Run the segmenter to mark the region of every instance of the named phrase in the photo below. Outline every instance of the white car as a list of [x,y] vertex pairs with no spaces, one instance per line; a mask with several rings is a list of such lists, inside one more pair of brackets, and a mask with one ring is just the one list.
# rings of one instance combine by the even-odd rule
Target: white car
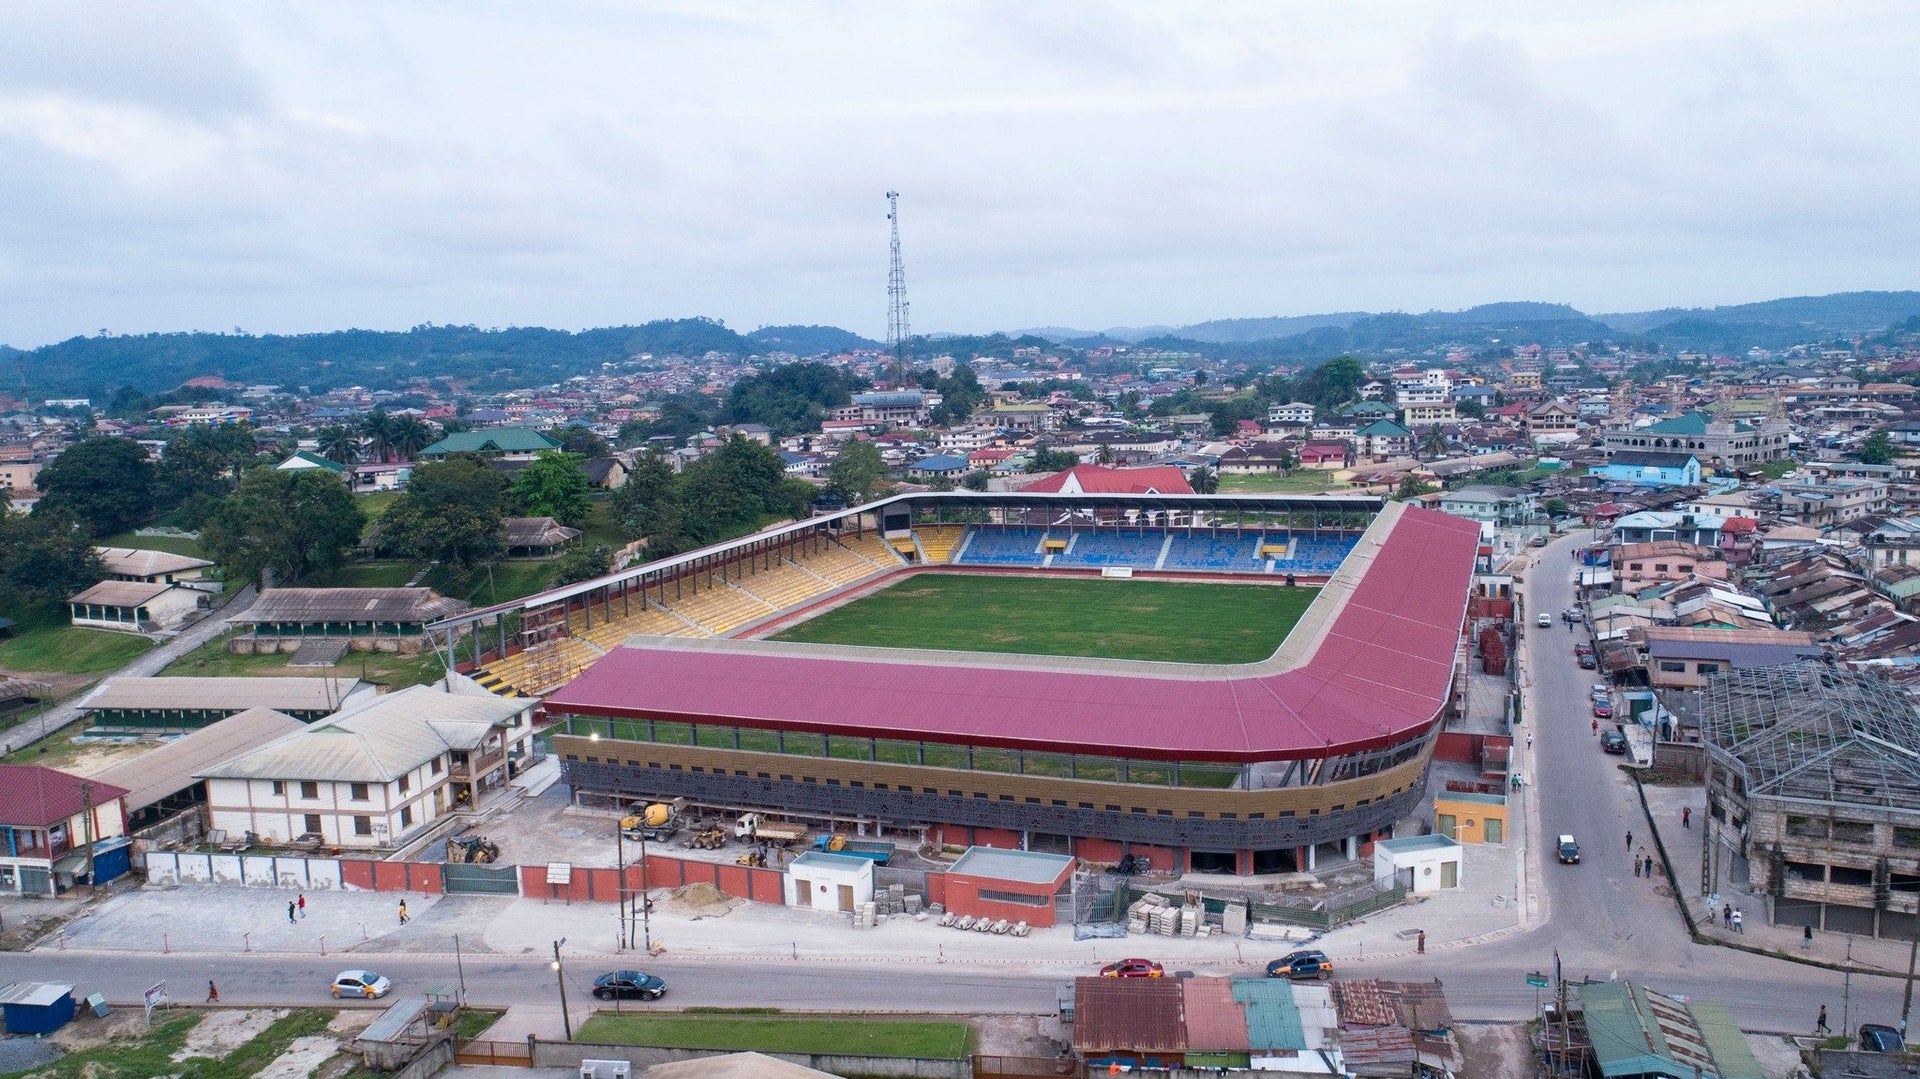
[[1536,625],[1542,628],[1551,628],[1553,624],[1553,617],[1551,613],[1543,612],[1537,616]]
[[347,970],[339,973],[331,985],[332,996],[337,999],[342,997],[369,999],[383,997],[391,990],[390,980],[370,970]]

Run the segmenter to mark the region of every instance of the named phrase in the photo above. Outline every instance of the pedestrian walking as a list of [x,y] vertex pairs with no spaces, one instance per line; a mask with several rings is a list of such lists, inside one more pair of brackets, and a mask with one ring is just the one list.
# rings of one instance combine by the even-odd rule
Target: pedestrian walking
[[406,901],[403,898],[398,905],[398,913],[399,923],[404,926],[408,921],[408,913]]
[[1815,1026],[1815,1032],[1819,1034],[1826,1034],[1831,1032],[1828,1023],[1828,1017],[1827,1008],[1824,1004],[1820,1006]]
[[306,903],[304,898],[304,894],[300,894],[297,899],[297,906],[300,918],[306,917]]
[[1650,855],[1645,859],[1646,875],[1651,880],[1654,875],[1654,860]]
[[1599,725],[1598,720],[1596,717],[1592,722],[1592,731],[1595,736],[1598,736]]
[[1534,738],[1531,732],[1528,732],[1526,736],[1526,746],[1530,751],[1533,746]]
[[287,914],[290,924],[296,922],[296,903],[293,901],[289,901],[287,907]]
[[1423,929],[1418,931],[1417,940],[1417,954],[1424,954],[1426,941],[1426,933]]
[[213,980],[209,980],[208,985],[207,1003],[219,1003],[219,996],[217,988]]
[[1629,851],[1633,850],[1633,833],[1629,830],[1626,834],[1626,847]]
[[1810,949],[1813,939],[1813,930],[1811,924],[1806,924],[1803,928],[1803,949]]
[[1687,806],[1683,808],[1682,818],[1683,828],[1690,828],[1691,807]]

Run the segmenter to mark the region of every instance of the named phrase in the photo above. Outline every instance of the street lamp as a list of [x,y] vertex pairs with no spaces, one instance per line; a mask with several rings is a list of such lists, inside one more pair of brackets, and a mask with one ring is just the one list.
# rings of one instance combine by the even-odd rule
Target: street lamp
[[560,949],[567,939],[563,937],[553,943],[554,958],[551,966],[556,974],[556,982],[559,988],[559,997],[562,1010],[563,1028],[567,1042],[573,1040],[564,983],[564,969]]

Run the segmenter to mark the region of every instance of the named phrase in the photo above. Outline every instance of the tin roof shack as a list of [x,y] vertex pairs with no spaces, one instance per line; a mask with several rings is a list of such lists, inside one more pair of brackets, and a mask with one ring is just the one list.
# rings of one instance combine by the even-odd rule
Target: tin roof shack
[[1399,982],[1361,979],[1335,982],[1332,987],[1341,1027],[1340,1050],[1352,1075],[1393,1079],[1415,1073],[1412,1068],[1417,1062],[1424,1071],[1460,1073],[1464,1063],[1453,1030],[1453,1021],[1440,982]]
[[0,1013],[4,1013],[4,1028],[8,1034],[43,1036],[58,1031],[73,1019],[77,1006],[71,984],[20,982],[0,987]]
[[1232,1068],[1295,1074],[1344,1074],[1337,1038],[1337,1015],[1328,986],[1257,977],[1150,979],[1116,979],[1083,976],[1074,982],[1074,1050],[1092,1070],[1118,1066],[1137,1069]]
[[216,564],[208,560],[161,551],[110,547],[95,547],[94,551],[100,556],[107,580],[153,584],[200,582],[192,587],[205,587],[218,591],[219,582],[204,579],[206,571]]
[[786,905],[790,907],[852,913],[872,901],[874,888],[873,880],[875,863],[866,858],[813,851],[807,851],[789,863],[785,877]]
[[377,689],[350,678],[163,677],[119,677],[107,679],[80,702],[79,708],[90,715],[92,729],[185,730],[200,728],[254,708],[270,709],[303,721],[315,721],[343,709],[371,703]]
[[1711,676],[1725,670],[1788,665],[1804,660],[1819,659],[1824,653],[1810,632],[1763,629],[1723,629],[1649,626],[1644,630],[1649,684],[1658,689],[1696,689],[1704,686]]
[[353,1041],[353,1047],[359,1051],[366,1066],[377,1071],[397,1071],[426,1051],[443,1042],[450,1043],[444,1057],[450,1062],[453,1031],[436,1023],[437,1013],[431,1008],[434,1002],[424,998],[398,1001],[391,1005]]
[[1700,1079],[1764,1079],[1764,1073],[1724,1004],[1708,1002],[1683,1002],[1629,982],[1608,982],[1578,986],[1578,998],[1594,1061],[1605,1079],[1632,1079],[1694,1075]]
[[[125,788],[40,766],[0,764],[0,892],[53,896],[86,876],[90,850],[97,854],[101,844],[119,840],[126,832]],[[112,863],[93,867],[97,881],[111,880],[127,871],[122,842]]]
[[1772,923],[1867,935],[1904,936],[1913,931],[1920,878],[1920,760],[1911,748],[1920,744],[1920,721],[1909,698],[1898,687],[1871,675],[1804,662],[1798,666],[1736,670],[1712,677],[1699,697],[1698,712],[1706,751],[1707,847],[1717,880],[1742,850],[1747,853],[1752,892],[1770,897]]
[[230,646],[236,652],[270,653],[294,648],[303,638],[348,639],[353,649],[365,651],[419,652],[426,644],[425,625],[470,609],[466,602],[442,596],[425,587],[396,587],[392,588],[278,588],[265,590],[246,611],[227,620],[247,630],[233,637]]
[[68,598],[70,623],[77,627],[146,634],[177,628],[209,604],[207,595],[186,586],[166,583],[154,584],[111,580],[99,583]]
[[984,847],[970,847],[945,874],[945,902],[948,910],[957,915],[1025,922],[1034,927],[1055,926],[1056,899],[1069,887],[1076,859],[1065,855]]
[[[299,719],[271,709],[255,707],[217,721],[99,773],[100,780],[126,787],[130,831],[142,839],[154,842],[197,843],[208,831],[205,784],[195,774],[304,728]],[[284,679],[249,679],[245,681],[289,681]]]

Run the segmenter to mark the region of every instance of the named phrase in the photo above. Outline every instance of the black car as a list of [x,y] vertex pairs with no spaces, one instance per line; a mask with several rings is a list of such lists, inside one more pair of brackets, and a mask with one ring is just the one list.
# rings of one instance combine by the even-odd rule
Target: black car
[[1628,750],[1628,743],[1623,733],[1618,729],[1610,728],[1601,732],[1601,747],[1605,753],[1620,755],[1625,754]]
[[1563,834],[1558,837],[1557,852],[1559,862],[1563,864],[1578,864],[1580,860],[1580,847],[1571,834]]
[[1864,1024],[1858,1029],[1860,1046],[1863,1051],[1877,1053],[1902,1053],[1905,1049],[1904,1040],[1899,1030],[1895,1027],[1879,1024]]
[[605,1000],[620,998],[650,1000],[658,1000],[664,996],[667,990],[667,982],[656,976],[633,970],[620,970],[601,975],[593,980],[592,996]]

